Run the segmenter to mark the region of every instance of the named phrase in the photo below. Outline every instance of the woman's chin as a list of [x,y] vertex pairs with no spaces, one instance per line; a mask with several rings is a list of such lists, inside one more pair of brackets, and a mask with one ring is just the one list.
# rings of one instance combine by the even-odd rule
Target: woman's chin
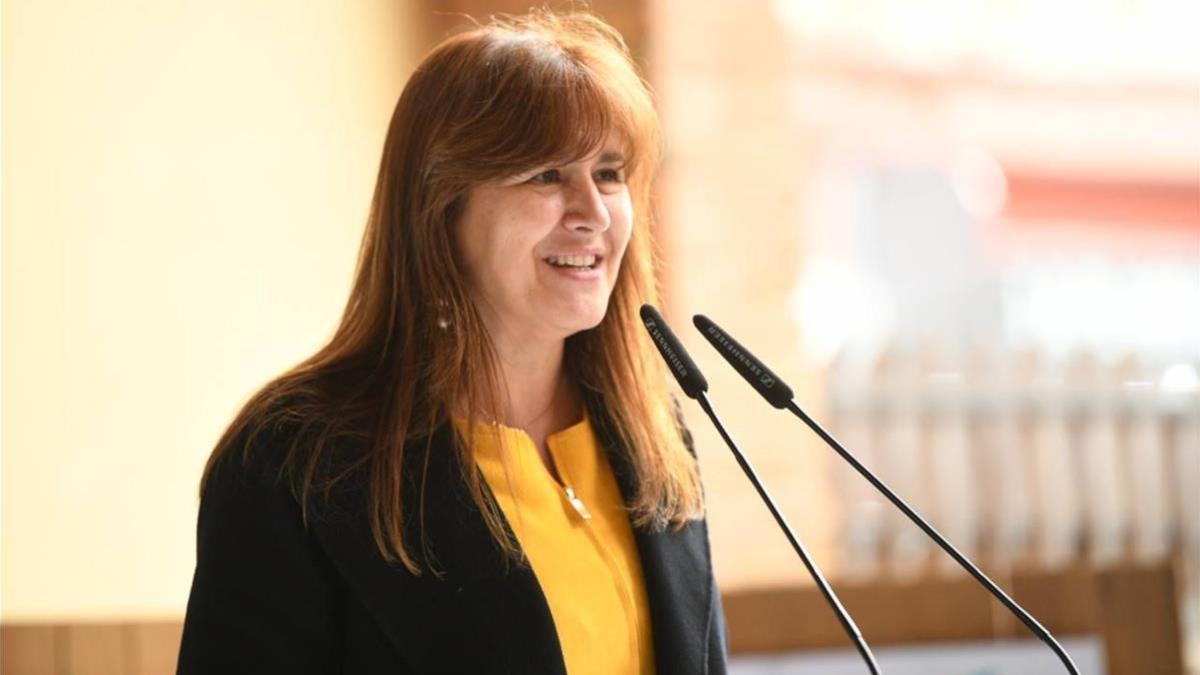
[[607,308],[606,304],[598,306],[573,307],[571,311],[560,314],[555,322],[566,336],[572,335],[579,332],[589,330],[596,327],[603,321]]

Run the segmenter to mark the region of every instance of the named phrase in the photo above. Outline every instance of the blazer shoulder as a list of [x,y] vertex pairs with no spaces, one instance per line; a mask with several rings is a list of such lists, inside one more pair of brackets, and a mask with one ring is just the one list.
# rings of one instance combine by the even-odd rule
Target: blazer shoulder
[[308,480],[307,472],[312,469],[311,480],[314,486],[325,484],[334,474],[353,479],[352,460],[362,455],[362,444],[349,442],[347,438],[333,434],[317,425],[290,421],[279,422],[257,419],[243,424],[206,468],[202,483],[202,496],[225,489],[254,487],[286,490],[299,501],[302,479]]
[[323,673],[333,664],[340,643],[339,608],[343,601],[343,584],[315,537],[307,531],[300,507],[281,473],[271,466],[282,453],[280,445],[290,440],[287,434],[243,438],[241,433],[207,470],[197,519],[196,566],[185,619],[178,668],[180,674],[220,672]]

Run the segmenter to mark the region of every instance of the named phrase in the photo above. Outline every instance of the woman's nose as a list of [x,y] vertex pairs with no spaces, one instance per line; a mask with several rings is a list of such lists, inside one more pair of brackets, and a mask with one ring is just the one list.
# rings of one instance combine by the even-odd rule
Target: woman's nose
[[587,229],[602,232],[608,229],[611,224],[611,216],[596,183],[592,179],[587,178],[570,187],[568,208],[564,225],[573,230]]

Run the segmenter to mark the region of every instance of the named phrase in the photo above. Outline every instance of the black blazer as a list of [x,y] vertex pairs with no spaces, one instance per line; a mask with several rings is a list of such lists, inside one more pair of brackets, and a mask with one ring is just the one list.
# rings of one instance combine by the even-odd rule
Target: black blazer
[[[472,500],[457,477],[458,462],[448,426],[432,436],[424,515],[427,539],[441,575],[412,575],[402,566],[385,563],[370,538],[363,489],[345,489],[304,528],[299,505],[286,484],[276,480],[273,462],[288,439],[285,434],[257,443],[250,463],[244,466],[238,453],[227,453],[214,469],[201,500],[198,522],[197,559],[178,661],[178,675],[342,673],[372,675],[500,673],[567,675],[552,616],[536,577],[528,566],[505,564]],[[713,576],[706,523],[698,519],[680,529],[633,529],[644,572],[658,675],[726,674],[727,639],[721,602]],[[405,493],[407,542],[418,542],[420,512],[416,502],[425,444],[418,440],[406,457],[415,458]],[[603,411],[592,408],[591,417],[627,503],[633,491],[629,468],[604,425]]]

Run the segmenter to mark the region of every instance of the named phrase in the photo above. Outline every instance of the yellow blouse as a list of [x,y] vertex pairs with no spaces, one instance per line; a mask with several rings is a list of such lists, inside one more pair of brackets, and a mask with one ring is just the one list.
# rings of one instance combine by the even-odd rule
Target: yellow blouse
[[[610,467],[587,416],[580,422],[547,437],[547,446],[562,483],[558,482],[543,463],[531,438],[524,431],[500,425],[473,425],[472,438],[476,461],[514,532],[547,599],[555,624],[569,675],[654,674],[654,658],[651,621],[640,560],[628,515]],[[507,473],[501,454],[502,443],[509,456]]]

